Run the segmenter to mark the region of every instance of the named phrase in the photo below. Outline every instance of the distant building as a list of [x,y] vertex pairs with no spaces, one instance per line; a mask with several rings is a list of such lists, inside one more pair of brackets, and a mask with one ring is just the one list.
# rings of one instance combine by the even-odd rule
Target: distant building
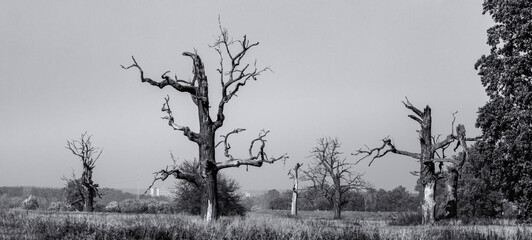
[[171,190],[164,188],[150,188],[150,196],[154,197],[156,196],[160,196],[171,197],[173,194]]

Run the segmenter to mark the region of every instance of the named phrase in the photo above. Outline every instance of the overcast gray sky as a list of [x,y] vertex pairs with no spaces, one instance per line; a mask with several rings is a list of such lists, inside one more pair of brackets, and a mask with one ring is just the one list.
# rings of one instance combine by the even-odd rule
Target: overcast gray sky
[[[251,82],[226,107],[226,123],[219,133],[225,133],[238,127],[248,130],[234,139],[234,156],[245,156],[249,141],[263,129],[269,129],[267,151],[274,155],[288,153],[290,157],[286,162],[256,168],[223,170],[241,184],[243,189],[292,188],[286,172],[297,162],[309,162],[307,155],[320,136],[338,137],[347,158],[355,162],[357,158],[349,155],[365,144],[376,145],[389,134],[399,148],[415,152],[420,151],[417,136],[418,125],[406,116],[411,113],[400,104],[406,95],[419,109],[428,104],[433,108],[433,133],[447,135],[451,129],[452,112],[458,111],[457,122],[465,124],[470,135],[481,133],[474,126],[477,109],[487,100],[474,67],[475,61],[489,50],[486,44],[486,30],[492,23],[490,17],[482,15],[482,0],[388,0],[366,1],[92,1],[0,1],[0,186],[62,186],[61,175],[70,176],[73,169],[80,176],[81,164],[65,147],[67,140],[77,139],[84,130],[93,135],[93,144],[105,149],[95,168],[94,179],[101,187],[144,188],[151,183],[152,173],[171,163],[170,150],[181,160],[197,157],[196,146],[161,120],[163,97],[169,94],[176,122],[197,129],[197,114],[189,96],[168,89],[162,90],[140,83],[137,70],[123,70],[120,65],[129,65],[133,54],[149,76],[155,79],[168,69],[186,79],[191,76],[190,60],[181,56],[181,52],[196,50],[204,60],[213,98],[219,97],[219,87],[215,70],[218,65],[218,54],[209,47],[218,33],[218,16],[236,39],[246,34],[251,41],[259,41],[260,45],[250,52],[248,60],[257,60],[258,66],[270,66],[274,72],[262,75],[257,82]],[[390,155],[367,167],[367,161],[355,166],[374,187],[389,189],[402,185],[412,191],[417,179],[408,172],[418,169],[418,163],[409,158]],[[172,179],[158,186],[171,186]]]

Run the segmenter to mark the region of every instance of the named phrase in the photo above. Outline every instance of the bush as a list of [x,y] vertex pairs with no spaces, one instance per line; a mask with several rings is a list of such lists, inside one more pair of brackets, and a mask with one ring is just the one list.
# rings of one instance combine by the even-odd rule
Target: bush
[[53,211],[60,211],[61,209],[65,204],[64,202],[53,202],[49,205],[48,210]]
[[22,202],[22,209],[30,210],[34,210],[38,208],[39,206],[38,201],[36,197],[32,195],[29,196],[29,197]]
[[106,205],[105,207],[105,211],[110,212],[120,212],[120,207],[118,203],[119,202],[113,201]]
[[76,209],[75,207],[65,202],[52,202],[48,208],[48,210],[53,211],[75,211]]
[[105,210],[105,205],[99,204],[95,204],[94,207],[94,212],[104,212]]
[[140,200],[136,199],[127,199],[119,203],[119,207],[121,212],[126,213],[143,213],[147,212],[148,208],[146,202],[141,202]]
[[152,202],[148,203],[148,213],[171,213],[172,211],[170,203],[162,201],[155,201],[157,202]]

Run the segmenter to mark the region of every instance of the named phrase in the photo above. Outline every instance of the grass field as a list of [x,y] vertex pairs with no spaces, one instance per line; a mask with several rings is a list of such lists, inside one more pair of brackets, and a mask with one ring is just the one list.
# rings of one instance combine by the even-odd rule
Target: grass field
[[390,226],[387,219],[393,218],[395,214],[383,213],[346,212],[343,220],[331,220],[331,212],[303,212],[297,217],[290,217],[287,211],[269,211],[251,212],[245,217],[223,217],[219,220],[210,224],[203,222],[199,217],[177,214],[135,214],[101,213],[57,212],[10,210],[2,210],[0,214],[0,239],[491,239],[532,239],[532,226],[515,225],[504,222],[499,222],[494,225],[462,225],[456,222],[451,224],[431,226]]

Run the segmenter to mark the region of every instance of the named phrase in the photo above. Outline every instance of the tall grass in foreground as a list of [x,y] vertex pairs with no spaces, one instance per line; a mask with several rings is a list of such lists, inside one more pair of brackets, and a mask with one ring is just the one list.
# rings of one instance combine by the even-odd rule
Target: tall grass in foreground
[[333,220],[319,218],[289,217],[281,214],[251,213],[246,217],[224,217],[213,223],[205,223],[199,217],[175,214],[171,215],[99,213],[46,212],[24,211],[0,211],[0,239],[532,239],[532,227],[518,226],[411,226],[405,227],[389,226],[383,221]]

